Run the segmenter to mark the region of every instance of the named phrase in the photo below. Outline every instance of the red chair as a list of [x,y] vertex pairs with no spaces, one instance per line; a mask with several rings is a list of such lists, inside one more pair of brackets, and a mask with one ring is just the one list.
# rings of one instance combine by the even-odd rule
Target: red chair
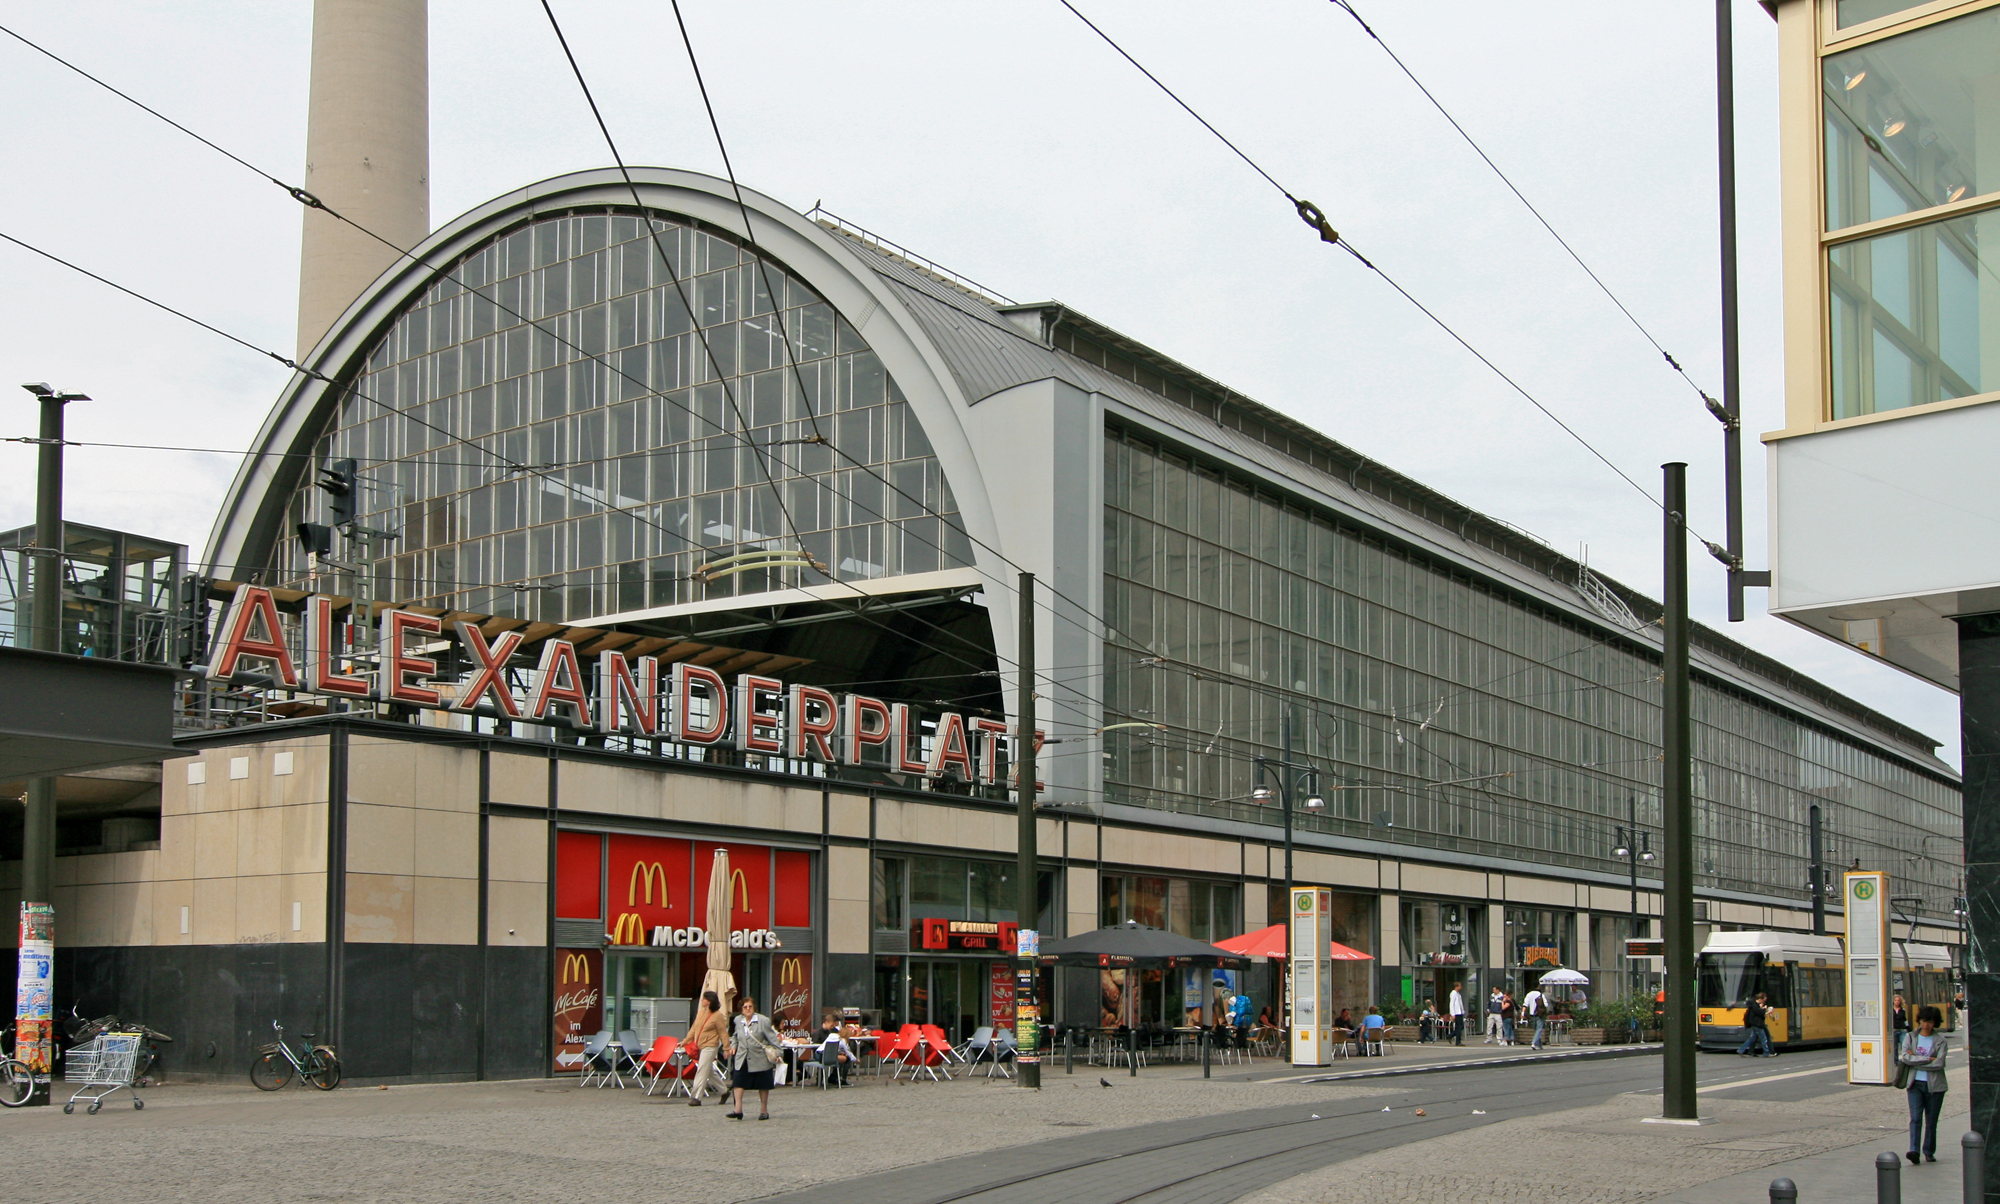
[[883,1032],[879,1044],[878,1076],[880,1066],[893,1061],[898,1065],[892,1077],[900,1077],[901,1071],[917,1048],[921,1035],[917,1024],[903,1025],[894,1038]]
[[[661,1078],[670,1072],[670,1064],[679,1043],[677,1038],[670,1036],[662,1036],[657,1038],[639,1065],[639,1077],[648,1079],[646,1094],[650,1096]],[[679,1071],[673,1071],[673,1077],[678,1078],[684,1077],[685,1066]]]
[[941,1056],[940,1061],[947,1064],[947,1074],[949,1063],[955,1061],[962,1064],[965,1060],[953,1046],[941,1027],[933,1024],[926,1024],[920,1026],[926,1045],[938,1051]]

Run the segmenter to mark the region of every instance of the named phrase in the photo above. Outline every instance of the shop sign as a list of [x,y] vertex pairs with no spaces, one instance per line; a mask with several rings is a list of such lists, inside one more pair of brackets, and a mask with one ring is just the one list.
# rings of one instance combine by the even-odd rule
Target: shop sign
[[[210,678],[228,680],[253,661],[281,689],[329,697],[365,700],[606,734],[624,733],[691,746],[724,747],[781,758],[870,767],[930,778],[998,785],[1016,734],[1007,723],[945,711],[926,721],[917,708],[857,694],[841,694],[747,672],[729,681],[710,667],[606,651],[598,654],[593,673],[572,640],[546,639],[524,685],[516,687],[507,671],[523,640],[520,631],[498,632],[490,641],[477,625],[396,608],[380,612],[374,667],[341,651],[353,647],[352,621],[334,618],[346,601],[316,594],[303,597],[302,647],[295,647],[269,587],[241,585],[219,626],[205,670]],[[445,677],[436,651],[454,641],[467,673]],[[1034,738],[1038,752],[1047,734],[1038,728]]]
[[1014,1027],[1016,997],[1015,970],[1008,962],[996,961],[990,965],[989,986],[989,1012],[994,1029],[1011,1031]]
[[555,951],[557,976],[553,1018],[554,1069],[559,1073],[581,1070],[587,1040],[601,1028],[604,956],[601,950],[591,949],[559,948]]
[[1417,965],[1450,966],[1461,965],[1465,963],[1464,955],[1439,952],[1418,953]]
[[812,957],[806,954],[788,954],[778,958],[774,973],[776,985],[772,1006],[773,1021],[782,1038],[810,1039],[815,1036],[811,1006],[812,984]]
[[1522,946],[1520,950],[1520,964],[1526,968],[1542,964],[1550,966],[1559,966],[1561,962],[1561,952],[1559,948],[1551,946]]
[[918,920],[913,930],[913,947],[925,951],[959,951],[1013,954],[1017,951],[1019,926],[1016,922],[986,922],[928,918]]
[[[662,926],[653,928],[648,942],[651,946],[682,949],[704,949],[710,944],[705,928],[695,927],[672,928]],[[773,950],[782,947],[777,932],[767,929],[739,930],[731,931],[728,945],[734,949],[757,950]],[[612,934],[614,944],[640,944],[638,940],[625,940],[622,929]],[[635,925],[631,931],[635,937],[638,931]]]

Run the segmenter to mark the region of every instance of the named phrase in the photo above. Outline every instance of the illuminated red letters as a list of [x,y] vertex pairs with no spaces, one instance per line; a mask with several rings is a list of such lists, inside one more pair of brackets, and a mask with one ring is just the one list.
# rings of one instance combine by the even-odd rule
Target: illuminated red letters
[[550,712],[557,707],[570,708],[572,726],[586,729],[591,723],[591,707],[585,692],[573,642],[551,638],[544,643],[527,712],[529,720],[553,721]]
[[[271,662],[277,683],[288,688],[298,688],[299,680],[283,635],[274,598],[267,587],[241,586],[227,612],[221,629],[222,635],[208,669],[209,677],[228,678],[237,672],[240,661],[245,657]],[[255,628],[261,622],[264,634],[258,635]]]
[[490,646],[476,625],[460,621],[455,626],[462,646],[477,666],[476,672],[451,705],[452,710],[467,713],[475,711],[484,697],[491,696],[496,714],[510,718],[521,718],[521,712],[504,676],[505,665],[523,643],[521,633],[513,631],[502,633]]
[[845,763],[855,765],[863,764],[863,745],[881,746],[889,743],[892,733],[891,717],[887,705],[875,698],[848,694],[843,701],[841,744]]
[[831,763],[835,761],[833,738],[837,729],[839,712],[834,696],[826,690],[811,686],[793,685],[790,692],[789,719],[789,756],[807,758],[816,755],[822,762]]
[[[707,745],[719,743],[728,729],[729,711],[727,688],[721,676],[711,669],[682,662],[674,665],[669,737],[679,742]],[[693,704],[695,685],[702,686],[709,705],[708,723],[702,726],[694,723]]]
[[742,673],[736,682],[737,746],[744,751],[771,754],[783,752],[783,733],[784,718],[777,710],[783,697],[783,683],[778,679]]
[[[435,677],[438,663],[433,659],[408,655],[404,638],[406,633],[437,634],[442,631],[439,618],[393,609],[383,612],[380,620],[381,690],[384,701],[436,708],[443,703],[437,690],[418,684],[419,680]],[[413,674],[418,680],[409,680]]]
[[371,695],[371,685],[367,675],[341,672],[334,637],[333,598],[315,595],[308,598],[305,628],[305,659],[302,666],[305,689],[315,692],[345,697],[364,698]]

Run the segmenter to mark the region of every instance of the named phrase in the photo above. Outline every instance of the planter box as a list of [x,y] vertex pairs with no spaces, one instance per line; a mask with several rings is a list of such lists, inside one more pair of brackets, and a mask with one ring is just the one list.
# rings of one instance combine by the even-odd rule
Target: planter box
[[1598,1045],[1622,1043],[1623,1036],[1621,1032],[1600,1027],[1578,1027],[1571,1030],[1570,1038],[1573,1043],[1580,1045]]
[[1385,1031],[1387,1039],[1394,1042],[1419,1042],[1421,1034],[1420,1027],[1413,1025],[1391,1025],[1386,1027]]

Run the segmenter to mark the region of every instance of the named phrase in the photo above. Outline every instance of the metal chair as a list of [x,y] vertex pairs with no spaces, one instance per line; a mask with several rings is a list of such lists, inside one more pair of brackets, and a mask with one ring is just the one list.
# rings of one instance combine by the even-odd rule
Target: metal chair
[[612,1061],[606,1054],[614,1035],[610,1030],[601,1030],[588,1040],[582,1055],[582,1075],[579,1080],[579,1086],[591,1086],[595,1079],[600,1087],[616,1071]]

